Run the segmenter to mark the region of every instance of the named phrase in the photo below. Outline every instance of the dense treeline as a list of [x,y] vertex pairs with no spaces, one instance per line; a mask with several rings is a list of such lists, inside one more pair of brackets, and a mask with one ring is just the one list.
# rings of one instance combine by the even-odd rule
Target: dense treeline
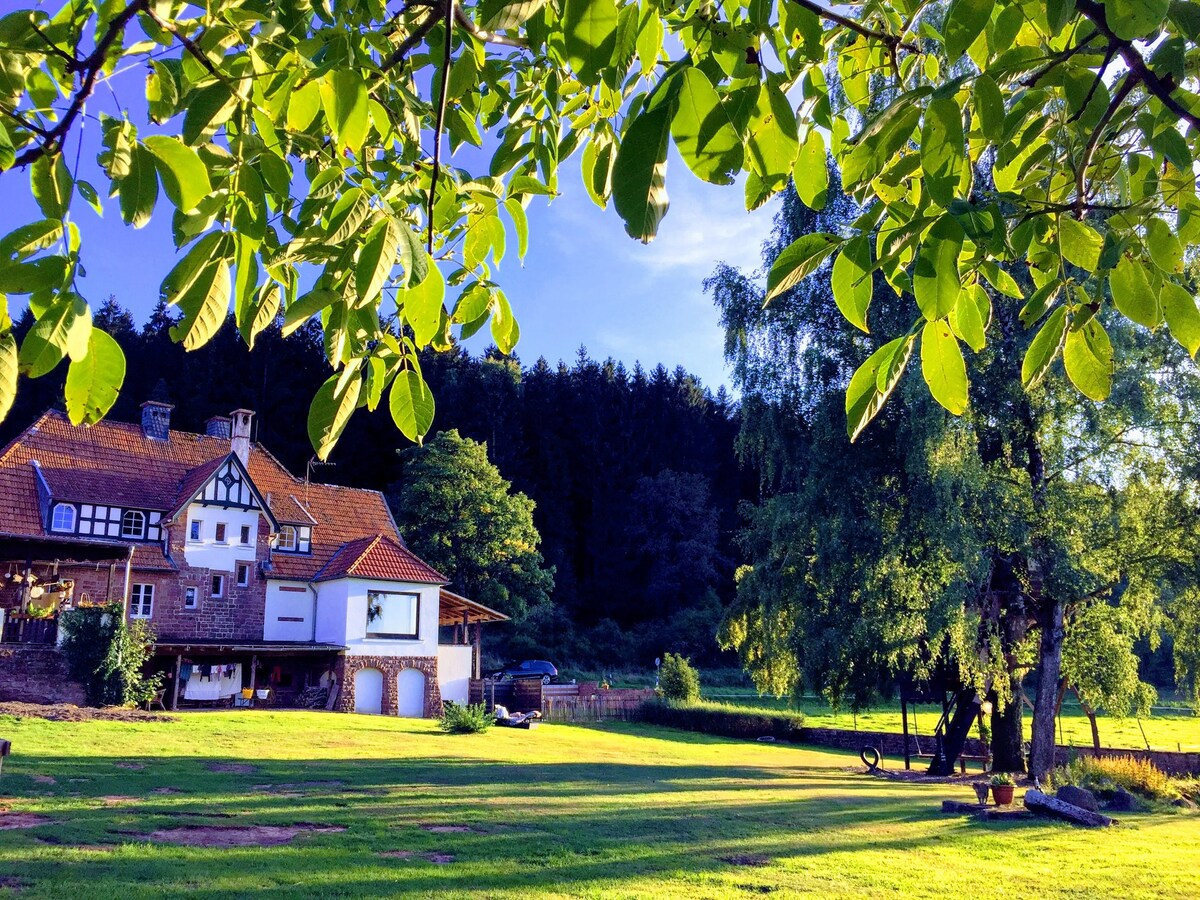
[[[553,599],[504,634],[494,629],[498,652],[541,653],[564,662],[611,667],[645,666],[664,651],[682,652],[701,662],[716,662],[715,629],[732,594],[734,561],[729,539],[738,526],[737,505],[759,481],[738,467],[733,448],[738,427],[736,406],[721,388],[715,395],[681,368],[628,369],[618,362],[592,360],[582,347],[573,363],[538,361],[530,367],[490,353],[479,359],[460,350],[424,356],[423,369],[439,405],[433,432],[451,429],[486,444],[491,461],[511,484],[533,500],[545,563],[555,569]],[[315,320],[285,340],[275,327],[260,335],[249,354],[230,322],[203,349],[187,354],[167,336],[172,313],[161,304],[142,327],[112,298],[97,311],[97,322],[120,342],[128,362],[127,380],[110,418],[137,422],[140,402],[151,397],[174,403],[173,426],[202,432],[206,418],[243,406],[256,410],[256,437],[298,476],[308,471],[313,479],[387,491],[405,478],[405,443],[384,409],[356,414],[328,464],[315,465],[305,427],[308,400],[327,375],[321,332]],[[65,366],[62,372],[24,383],[13,411],[0,426],[0,441],[6,442],[45,409],[60,403]],[[19,336],[32,324],[27,314],[16,330]]]

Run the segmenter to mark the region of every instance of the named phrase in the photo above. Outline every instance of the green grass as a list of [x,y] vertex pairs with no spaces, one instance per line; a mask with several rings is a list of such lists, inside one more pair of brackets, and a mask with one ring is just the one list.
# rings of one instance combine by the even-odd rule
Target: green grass
[[[21,887],[21,897],[243,896],[261,890],[274,896],[741,897],[778,890],[785,896],[864,897],[1200,896],[1200,816],[1178,812],[1126,816],[1118,829],[1091,832],[1052,822],[982,823],[940,813],[941,799],[970,797],[967,786],[891,783],[855,773],[851,755],[800,747],[743,742],[640,726],[545,726],[533,731],[495,729],[483,735],[444,736],[433,722],[317,713],[237,712],[183,714],[176,721],[56,723],[0,717],[0,734],[14,743],[0,779],[0,804],[16,812],[42,813],[61,824],[0,832],[0,882]],[[196,848],[150,843],[138,835],[187,824],[286,824],[301,822],[345,826],[346,832],[303,835],[290,845],[265,848]],[[251,763],[257,770],[247,774],[214,774],[213,763]],[[466,825],[471,833],[431,833],[426,825]],[[419,857],[426,852],[450,853],[455,861],[440,866]],[[289,796],[253,788],[257,785],[294,785]],[[419,854],[407,860],[380,856],[398,849]],[[117,767],[123,760],[145,763],[139,772]],[[115,806],[105,796],[134,798]],[[742,856],[763,865],[730,863]]]
[[[901,733],[902,728],[899,702],[886,703],[856,716],[847,709],[833,710],[820,698],[806,698],[795,706],[786,699],[756,696],[751,688],[703,688],[704,698],[752,708],[797,709],[805,714],[807,725],[812,727],[852,729]],[[1183,708],[1177,713],[1159,713],[1140,721],[1145,733],[1145,740],[1135,718],[1115,719],[1101,715],[1097,720],[1102,746],[1126,749],[1145,749],[1147,740],[1152,750],[1200,751],[1200,717],[1193,715],[1190,708]],[[1083,747],[1092,746],[1090,724],[1077,704],[1067,701],[1063,703],[1061,743]],[[932,736],[940,714],[940,708],[931,705],[917,707],[916,728],[920,736]],[[1025,710],[1026,740],[1031,715]],[[910,730],[914,724],[910,713]]]

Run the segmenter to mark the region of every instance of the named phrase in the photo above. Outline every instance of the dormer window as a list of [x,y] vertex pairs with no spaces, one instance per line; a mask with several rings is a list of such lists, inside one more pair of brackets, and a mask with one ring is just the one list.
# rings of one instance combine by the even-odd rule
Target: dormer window
[[145,536],[146,522],[146,518],[143,512],[136,510],[128,510],[124,512],[121,521],[121,538],[143,539]]
[[307,554],[311,552],[311,526],[304,526],[282,525],[276,539],[275,548],[280,551]]
[[72,504],[64,503],[57,503],[53,508],[51,526],[51,531],[72,532],[76,531],[76,509]]
[[295,552],[297,544],[297,536],[296,527],[289,525],[281,526],[277,541],[277,548],[284,551]]

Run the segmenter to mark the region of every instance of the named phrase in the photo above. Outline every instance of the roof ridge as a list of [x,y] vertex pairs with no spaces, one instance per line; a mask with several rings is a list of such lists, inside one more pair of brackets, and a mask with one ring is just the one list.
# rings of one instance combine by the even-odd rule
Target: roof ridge
[[347,574],[353,574],[355,570],[363,560],[374,548],[384,536],[381,532],[370,539],[370,543],[359,552],[355,559],[347,569]]
[[34,431],[49,417],[57,411],[47,409],[31,423],[11,439],[7,445],[0,449],[0,465],[8,461],[9,455],[22,444],[27,435]]

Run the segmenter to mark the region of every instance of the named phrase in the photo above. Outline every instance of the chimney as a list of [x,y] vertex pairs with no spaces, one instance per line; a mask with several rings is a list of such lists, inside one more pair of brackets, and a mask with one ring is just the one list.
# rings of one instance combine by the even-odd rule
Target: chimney
[[230,417],[214,416],[206,420],[206,434],[210,437],[219,438],[227,440],[231,440],[231,421]]
[[174,405],[157,401],[146,401],[141,405],[142,415],[141,423],[144,436],[153,440],[165,441],[169,439],[170,415]]
[[245,409],[237,409],[230,414],[231,424],[231,450],[240,460],[244,466],[248,466],[250,447],[251,421],[254,415],[253,411]]

